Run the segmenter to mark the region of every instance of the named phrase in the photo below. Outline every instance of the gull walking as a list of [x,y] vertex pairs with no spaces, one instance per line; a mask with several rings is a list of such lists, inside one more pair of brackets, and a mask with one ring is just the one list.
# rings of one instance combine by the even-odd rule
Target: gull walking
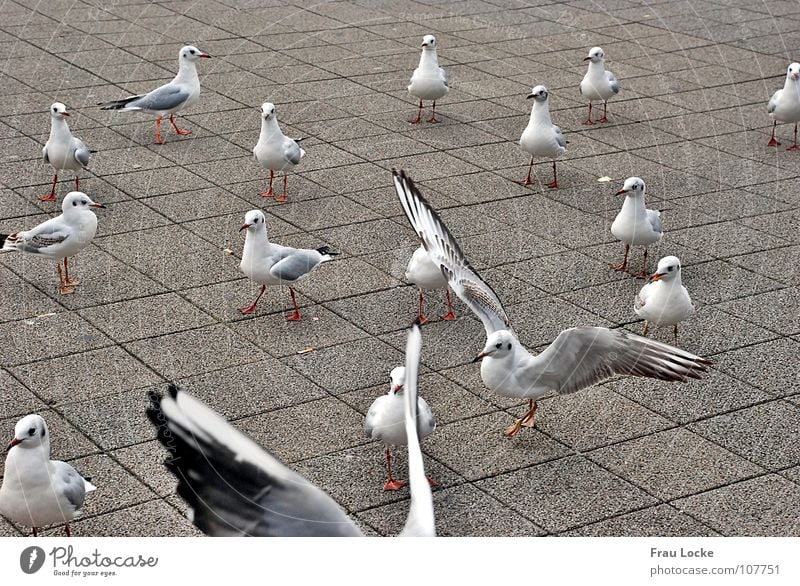
[[95,235],[98,221],[96,216],[89,208],[104,208],[104,206],[91,200],[84,192],[69,192],[62,202],[62,214],[50,219],[27,231],[21,231],[10,234],[0,234],[0,252],[15,251],[41,256],[52,259],[63,259],[64,269],[62,274],[60,261],[56,267],[59,278],[59,293],[64,294],[71,294],[80,281],[69,277],[68,257],[73,256],[88,246]]
[[413,72],[408,88],[408,92],[419,99],[419,106],[417,116],[409,122],[415,124],[420,123],[423,106],[423,100],[432,100],[431,116],[427,121],[431,123],[437,123],[441,120],[436,118],[435,113],[436,100],[442,98],[449,92],[449,88],[446,71],[438,65],[437,42],[433,35],[424,35],[422,45],[422,50],[418,67]]
[[36,537],[38,528],[57,523],[65,523],[65,534],[71,536],[69,523],[79,514],[87,493],[97,488],[84,478],[70,465],[62,461],[50,460],[50,444],[48,428],[44,419],[35,413],[18,420],[6,459],[3,482],[0,488],[0,513],[15,523],[32,527]]
[[[376,399],[371,405],[365,419],[364,428],[368,438],[380,440],[386,445],[385,452],[388,479],[384,485],[384,491],[395,491],[405,486],[406,482],[395,479],[392,473],[390,445],[408,445],[408,438],[405,426],[405,412],[406,398],[404,394],[406,375],[406,368],[399,365],[390,372],[390,388],[388,393]],[[436,422],[430,408],[427,403],[421,396],[417,398],[417,430],[420,441],[433,432],[436,426]],[[429,480],[432,485],[436,484]]]
[[428,318],[424,316],[424,290],[431,290],[442,289],[446,290],[448,313],[440,317],[447,322],[455,320],[456,316],[452,308],[452,301],[450,289],[447,280],[438,268],[430,259],[423,245],[414,251],[405,271],[406,280],[416,285],[419,289],[418,324],[423,325],[429,322]]
[[604,65],[605,58],[603,49],[599,47],[592,47],[584,61],[589,61],[588,69],[579,86],[581,94],[589,100],[588,119],[582,124],[593,125],[592,116],[592,101],[602,100],[604,105],[603,117],[597,121],[603,123],[607,122],[607,100],[619,93],[620,89],[618,81],[612,72],[605,70]]
[[645,320],[643,335],[647,335],[649,326],[673,325],[674,342],[677,346],[678,336],[678,323],[690,317],[695,311],[690,295],[681,281],[681,267],[680,260],[674,256],[669,256],[661,258],[656,271],[650,278],[650,282],[644,285],[634,299],[634,310],[637,315]]
[[534,100],[529,121],[520,138],[520,147],[527,153],[531,155],[527,177],[522,182],[523,186],[532,184],[531,174],[534,157],[545,157],[553,159],[553,181],[546,185],[550,188],[558,188],[555,159],[563,155],[566,149],[566,141],[559,127],[552,123],[549,110],[549,96],[547,88],[541,84],[532,89],[531,93],[526,98]]
[[432,259],[447,277],[454,291],[483,322],[487,339],[484,347],[474,361],[482,360],[480,372],[484,384],[491,390],[503,396],[529,400],[527,413],[503,432],[508,438],[516,435],[521,427],[533,427],[535,423],[536,400],[552,392],[560,394],[572,393],[618,375],[633,375],[669,381],[686,381],[691,378],[701,378],[710,361],[671,346],[619,330],[611,330],[601,327],[578,327],[565,330],[539,355],[533,356],[521,345],[495,292],[478,276],[465,257],[459,245],[436,213],[403,171],[393,171],[396,191],[410,223],[421,239]]
[[[165,465],[178,479],[178,493],[190,507],[190,518],[196,527],[210,536],[331,536],[335,537],[362,536],[362,532],[333,499],[302,476],[288,468],[269,452],[263,449],[200,401],[170,385],[168,397],[162,397],[151,391],[147,415],[156,427],[158,439],[170,453]],[[419,328],[414,326],[409,333],[406,351],[405,424],[409,448],[409,476],[411,499],[408,516],[401,536],[435,536],[435,521],[430,487],[426,479],[417,431],[417,377],[421,343]]]
[[[268,189],[259,194],[264,197],[274,197],[276,202],[282,203],[287,201],[287,172],[299,164],[305,153],[304,149],[300,148],[296,141],[285,136],[279,126],[274,104],[266,102],[260,108],[262,121],[259,139],[253,150],[255,158],[264,168],[269,170],[270,176]],[[279,196],[273,193],[273,180],[275,171],[283,171],[283,193]]]
[[179,128],[173,118],[176,113],[196,103],[200,94],[200,85],[196,67],[197,60],[201,58],[210,58],[210,56],[193,46],[184,46],[179,53],[179,70],[175,78],[169,83],[159,87],[146,94],[133,96],[119,100],[109,102],[101,105],[103,110],[139,111],[157,114],[155,140],[157,144],[165,144],[160,132],[162,117],[169,115],[169,120],[178,135],[190,135],[191,131]]
[[300,249],[278,245],[269,241],[267,232],[265,215],[259,210],[252,210],[246,214],[245,221],[239,231],[247,230],[240,269],[250,279],[261,285],[260,292],[251,305],[239,309],[242,314],[255,314],[257,305],[267,286],[288,285],[295,311],[286,319],[290,321],[301,321],[301,315],[297,304],[296,293],[290,285],[304,278],[321,263],[330,260],[339,253],[332,252],[325,246],[315,249]]
[[49,138],[42,150],[43,160],[54,168],[55,172],[51,191],[48,195],[38,197],[43,201],[56,201],[56,187],[58,180],[58,172],[62,170],[70,170],[75,172],[75,189],[79,191],[79,179],[78,172],[84,169],[89,165],[90,153],[97,152],[89,150],[80,139],[72,135],[66,120],[70,115],[63,103],[56,102],[50,107],[51,127]]
[[767,146],[777,146],[782,144],[775,139],[775,130],[778,122],[794,123],[794,138],[793,145],[786,150],[800,150],[797,140],[797,126],[800,119],[800,63],[791,63],[788,68],[784,87],[773,94],[768,105],[768,112],[773,121],[772,136]]
[[611,231],[614,236],[625,244],[623,263],[613,266],[614,270],[621,271],[627,270],[630,245],[645,246],[642,270],[634,276],[641,278],[647,277],[647,246],[660,242],[663,235],[661,212],[657,210],[653,210],[645,208],[645,193],[646,187],[644,181],[637,177],[629,177],[616,195],[626,195],[622,208],[611,225]]

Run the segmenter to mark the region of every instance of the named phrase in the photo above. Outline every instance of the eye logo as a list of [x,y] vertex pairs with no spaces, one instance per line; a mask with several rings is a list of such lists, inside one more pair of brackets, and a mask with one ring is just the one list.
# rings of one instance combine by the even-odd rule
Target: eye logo
[[20,556],[20,566],[23,572],[27,574],[33,574],[40,570],[44,563],[46,558],[44,550],[42,548],[35,546],[30,546],[23,550]]

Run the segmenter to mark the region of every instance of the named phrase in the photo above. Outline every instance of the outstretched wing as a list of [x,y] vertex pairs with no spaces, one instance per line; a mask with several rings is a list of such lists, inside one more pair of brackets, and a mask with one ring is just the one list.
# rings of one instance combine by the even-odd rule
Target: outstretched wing
[[440,218],[403,170],[392,170],[395,188],[404,210],[413,228],[421,240],[431,259],[440,269],[449,282],[452,289],[470,308],[482,322],[488,336],[499,329],[512,330],[508,317],[497,295],[488,284],[484,282],[470,265],[459,245]]
[[408,443],[409,477],[411,497],[411,502],[408,517],[400,536],[436,536],[435,520],[430,486],[425,474],[417,427],[418,385],[418,374],[422,340],[419,326],[415,324],[409,329],[406,347],[405,376],[404,392],[405,396],[404,412],[405,416],[405,427]]
[[631,375],[669,381],[687,382],[689,378],[700,379],[712,362],[670,345],[629,333],[623,330],[611,330],[601,327],[580,327],[565,330],[541,353],[533,359],[529,368],[538,374],[531,377],[537,386],[544,386],[562,394],[575,392],[617,375]]
[[158,439],[170,453],[165,465],[178,478],[178,493],[192,509],[192,522],[207,535],[218,536],[358,536],[362,533],[338,505],[325,493],[285,466],[276,458],[229,424],[215,412],[198,400],[170,385],[167,398],[151,391],[147,415],[157,428]]

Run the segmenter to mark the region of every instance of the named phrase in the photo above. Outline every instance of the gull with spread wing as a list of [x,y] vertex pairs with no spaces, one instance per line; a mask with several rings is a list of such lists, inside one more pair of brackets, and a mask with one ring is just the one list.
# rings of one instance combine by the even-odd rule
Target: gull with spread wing
[[193,46],[184,46],[179,53],[179,70],[175,78],[170,82],[147,93],[109,102],[101,105],[103,110],[139,111],[157,114],[155,139],[157,144],[165,144],[160,132],[162,117],[169,115],[169,120],[178,135],[190,135],[191,131],[179,128],[174,119],[174,114],[196,103],[200,95],[200,84],[196,67],[197,60],[201,58],[210,58],[210,56]]
[[484,282],[470,265],[459,245],[436,213],[404,171],[393,170],[394,184],[403,208],[413,228],[422,241],[432,260],[439,265],[457,296],[462,299],[483,323],[487,338],[485,345],[474,361],[482,360],[481,375],[484,384],[491,390],[503,396],[530,400],[527,412],[504,432],[507,437],[515,436],[521,428],[535,426],[536,400],[553,392],[560,394],[576,392],[617,375],[632,375],[670,381],[687,381],[691,378],[699,379],[712,362],[674,347],[620,330],[612,330],[602,327],[578,327],[565,330],[541,353],[535,356],[522,346],[512,328],[501,302],[490,286]]
[[[165,465],[178,479],[178,493],[190,507],[192,523],[210,536],[322,536],[343,537],[364,535],[358,527],[329,495],[289,468],[234,427],[202,402],[171,385],[165,398],[152,391],[147,416],[157,428],[157,438],[170,453]],[[406,349],[405,425],[409,449],[410,508],[401,536],[436,536],[431,490],[426,478],[417,431],[417,385],[421,340],[419,326],[411,326]]]

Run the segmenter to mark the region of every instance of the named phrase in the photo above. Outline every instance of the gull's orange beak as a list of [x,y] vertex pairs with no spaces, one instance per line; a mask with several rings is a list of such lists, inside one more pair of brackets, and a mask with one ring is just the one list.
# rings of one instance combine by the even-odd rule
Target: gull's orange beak
[[97,203],[96,202],[88,205],[91,207],[97,208],[101,208],[105,209],[105,207],[103,204]]
[[239,232],[248,228],[252,225],[250,224],[245,223],[240,227]]
[[655,273],[650,277],[650,281],[658,281],[663,279],[664,273]]
[[401,384],[396,384],[392,386],[392,392],[396,394],[397,393],[403,390],[403,385]]
[[617,191],[615,195],[622,195],[628,192],[629,191],[623,188],[618,191]]
[[70,115],[69,113],[65,111],[66,112],[62,112],[62,116],[66,116],[69,117]]
[[7,446],[7,451],[14,447],[22,442],[22,440],[20,440],[15,437],[11,440],[11,441],[8,447]]
[[473,363],[478,362],[488,355],[487,353],[482,351],[471,361]]

